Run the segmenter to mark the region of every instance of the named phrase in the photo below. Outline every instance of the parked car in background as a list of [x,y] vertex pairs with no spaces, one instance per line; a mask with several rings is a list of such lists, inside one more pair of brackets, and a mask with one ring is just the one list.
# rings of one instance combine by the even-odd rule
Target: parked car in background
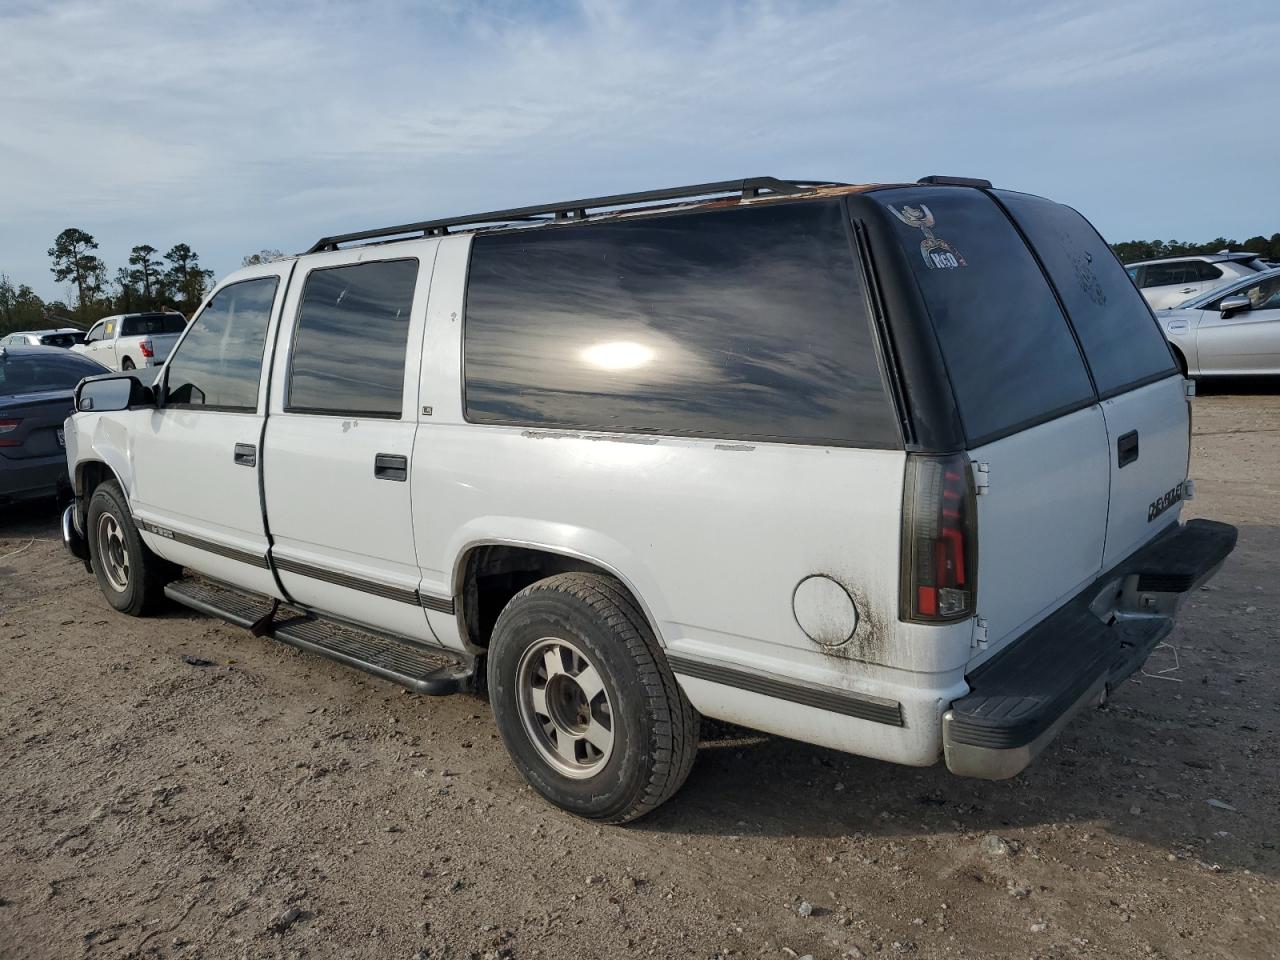
[[1239,375],[1280,375],[1280,268],[1274,268],[1227,284],[1173,309],[1157,311],[1157,318],[1186,372],[1192,376]]
[[1070,207],[975,180],[934,176],[914,185],[819,184],[756,178],[464,216],[323,238],[303,257],[246,267],[220,283],[150,387],[134,372],[85,381],[66,429],[76,500],[62,522],[68,548],[91,565],[107,603],[124,614],[145,615],[163,596],[430,695],[485,688],[499,733],[522,776],[547,799],[583,817],[622,823],[652,810],[681,786],[697,751],[699,714],[882,760],[995,779],[1017,775],[1076,713],[1104,701],[1171,631],[1180,598],[1215,573],[1236,542],[1233,526],[1178,516],[1189,493],[1189,388],[1150,311],[1097,231]]
[[178,312],[155,312],[119,315],[105,318],[93,325],[85,336],[84,342],[71,348],[112,369],[125,371],[140,368],[161,366],[186,327],[186,318]]
[[1235,279],[1248,276],[1268,267],[1258,254],[1243,252],[1224,252],[1220,253],[1142,261],[1124,265],[1152,309],[1162,309],[1176,306],[1188,299]]
[[56,347],[19,345],[6,342],[0,345],[0,504],[69,491],[63,422],[73,410],[73,390],[83,378],[108,372],[103,366],[90,359]]
[[9,335],[0,340],[0,344],[11,346],[50,346],[64,348],[70,348],[84,341],[85,332],[72,328],[62,328],[54,330],[28,331],[16,332]]

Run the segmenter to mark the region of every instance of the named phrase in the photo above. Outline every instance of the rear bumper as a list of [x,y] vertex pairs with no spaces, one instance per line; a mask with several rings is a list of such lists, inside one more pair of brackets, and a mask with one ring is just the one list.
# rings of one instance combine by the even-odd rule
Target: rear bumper
[[1178,597],[1198,587],[1216,572],[1236,544],[1237,528],[1213,521],[1193,520],[1139,550],[1068,604],[1038,624],[967,678],[971,692],[953,703],[943,716],[943,749],[948,768],[957,775],[1003,780],[1022,771],[1080,710],[1099,703],[1144,663],[1151,651],[1172,630]]
[[50,496],[70,487],[65,453],[60,452],[53,455],[23,459],[0,459],[0,502],[22,500]]

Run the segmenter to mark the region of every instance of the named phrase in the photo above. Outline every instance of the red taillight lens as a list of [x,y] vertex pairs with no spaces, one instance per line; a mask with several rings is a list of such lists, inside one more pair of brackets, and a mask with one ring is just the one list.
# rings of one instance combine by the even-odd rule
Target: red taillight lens
[[908,456],[904,490],[900,613],[903,620],[930,622],[957,620],[972,615],[974,608],[977,546],[976,537],[976,511],[969,461],[962,455],[936,457]]
[[148,339],[145,339],[140,342],[140,352],[144,358],[154,358],[154,351],[152,342]]
[[7,439],[6,435],[12,433],[22,423],[21,419],[0,419],[0,446],[20,446],[20,441],[13,439]]

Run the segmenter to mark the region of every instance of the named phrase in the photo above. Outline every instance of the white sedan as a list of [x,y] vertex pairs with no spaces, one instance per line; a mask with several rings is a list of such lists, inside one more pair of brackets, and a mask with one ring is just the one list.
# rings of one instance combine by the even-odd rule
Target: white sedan
[[1280,375],[1280,272],[1280,268],[1257,273],[1187,301],[1174,308],[1155,312],[1160,324],[1188,374],[1195,377],[1222,375]]

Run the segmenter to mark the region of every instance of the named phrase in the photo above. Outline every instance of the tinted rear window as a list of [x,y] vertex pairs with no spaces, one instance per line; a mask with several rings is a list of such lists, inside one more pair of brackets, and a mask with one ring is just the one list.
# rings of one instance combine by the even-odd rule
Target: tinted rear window
[[1091,224],[1073,209],[1038,197],[1001,191],[996,193],[1038,253],[1078,335],[1100,394],[1107,395],[1176,369],[1165,338],[1125,270]]
[[875,193],[893,224],[905,258],[917,280],[941,348],[967,438],[975,445],[1093,401],[1093,388],[1070,329],[1038,264],[1005,214],[989,197],[977,190],[946,187],[889,190]]
[[60,390],[70,390],[83,378],[105,373],[106,369],[96,363],[69,353],[63,356],[45,354],[37,356],[31,355],[20,356],[12,355],[0,362],[0,396],[11,396],[21,394]]
[[186,321],[182,315],[174,313],[131,317],[126,317],[122,322],[121,336],[127,336],[154,335],[180,333],[185,329]]
[[473,241],[465,324],[466,414],[471,421],[684,435],[839,443],[871,447],[900,446],[896,417],[882,386],[862,286],[839,203],[810,202],[667,216],[478,237]]

